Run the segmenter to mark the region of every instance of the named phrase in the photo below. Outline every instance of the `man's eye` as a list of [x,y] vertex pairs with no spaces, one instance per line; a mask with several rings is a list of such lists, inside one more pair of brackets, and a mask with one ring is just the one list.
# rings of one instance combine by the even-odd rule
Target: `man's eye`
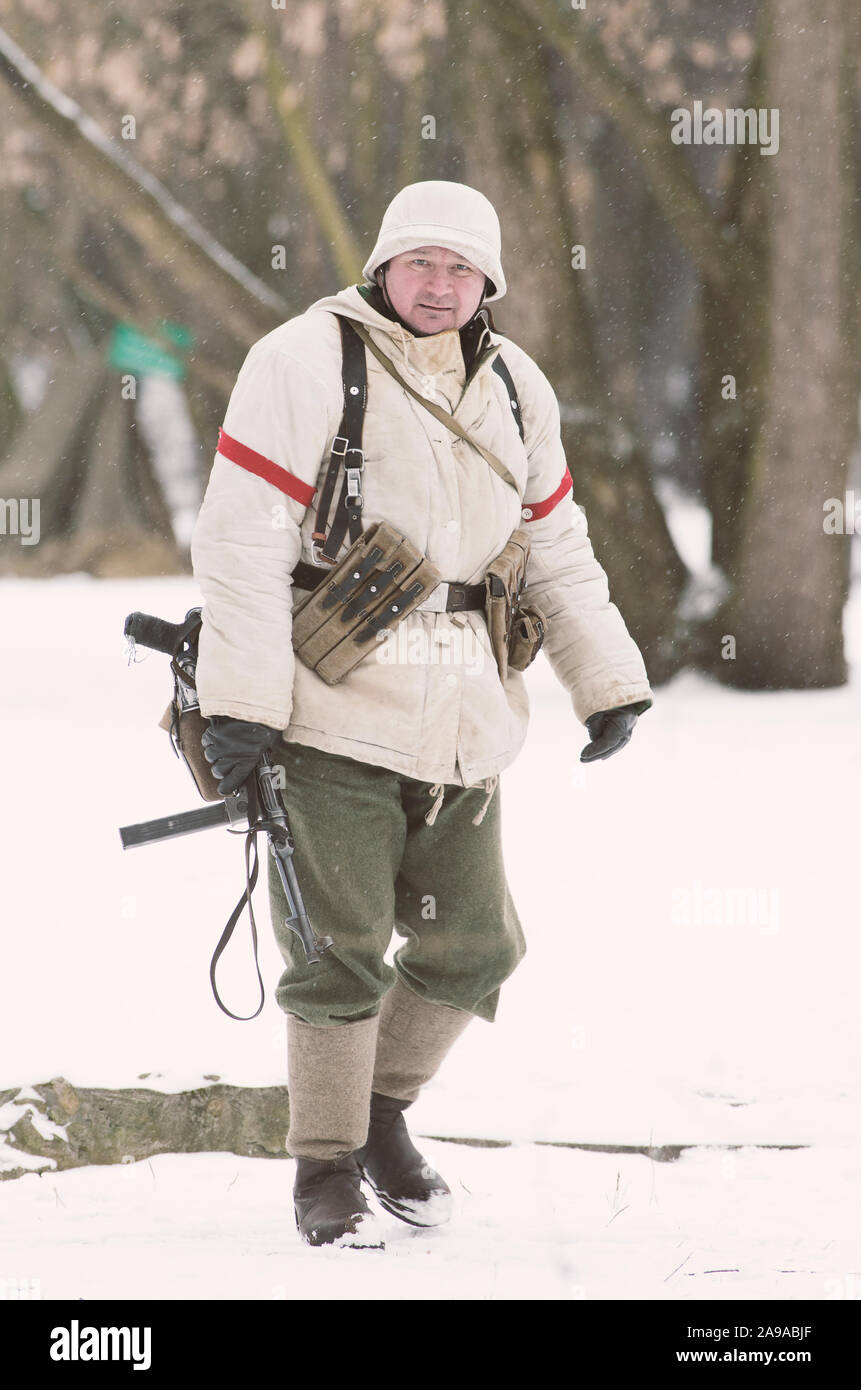
[[[452,269],[459,271],[464,271],[469,274],[475,273],[472,267],[464,263],[457,263]],[[431,264],[426,258],[415,257],[410,260],[413,265],[418,265],[425,266]]]

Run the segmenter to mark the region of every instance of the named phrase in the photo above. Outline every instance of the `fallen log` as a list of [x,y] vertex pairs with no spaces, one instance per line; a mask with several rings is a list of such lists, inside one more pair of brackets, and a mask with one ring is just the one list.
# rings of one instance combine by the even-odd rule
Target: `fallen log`
[[[141,1088],[115,1090],[75,1087],[62,1077],[36,1086],[0,1091],[0,1180],[91,1165],[132,1163],[163,1153],[227,1152],[246,1157],[286,1159],[284,1143],[289,1124],[289,1106],[286,1086],[252,1088],[219,1084],[218,1076],[204,1077],[208,1084],[187,1092],[168,1093]],[[689,1150],[733,1151],[748,1148],[794,1151],[809,1147],[800,1142],[704,1142],[661,1144],[630,1144],[532,1139],[537,1146],[572,1149],[586,1152],[642,1156],[654,1162],[673,1163]],[[422,1133],[417,1138],[490,1149],[511,1147],[512,1140]]]
[[195,1090],[168,1093],[144,1088],[108,1089],[77,1087],[60,1077],[35,1086],[0,1091],[0,1179],[17,1178],[29,1172],[55,1171],[90,1165],[129,1163],[164,1153],[227,1152],[248,1157],[287,1158],[284,1144],[289,1122],[287,1086],[247,1087],[219,1084],[216,1076]]

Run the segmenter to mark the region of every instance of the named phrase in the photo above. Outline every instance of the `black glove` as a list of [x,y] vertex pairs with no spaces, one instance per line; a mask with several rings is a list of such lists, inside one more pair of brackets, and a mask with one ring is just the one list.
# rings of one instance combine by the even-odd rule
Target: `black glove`
[[272,747],[279,738],[281,731],[262,724],[245,721],[226,716],[212,716],[210,726],[204,733],[201,740],[205,758],[212,765],[214,776],[224,779],[218,782],[218,791],[223,797],[236,791],[247,779],[262,753]]
[[618,751],[629,742],[639,714],[650,707],[652,701],[642,701],[637,703],[620,707],[610,711],[599,711],[587,718],[586,727],[591,741],[581,752],[580,761],[584,763],[608,758]]

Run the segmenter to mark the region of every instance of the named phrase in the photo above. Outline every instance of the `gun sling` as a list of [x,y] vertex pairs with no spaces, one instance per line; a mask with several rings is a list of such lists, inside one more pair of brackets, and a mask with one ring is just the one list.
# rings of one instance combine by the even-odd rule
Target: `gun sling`
[[[443,581],[431,563],[386,521],[364,533],[361,526],[363,454],[361,446],[364,414],[368,394],[365,349],[370,350],[387,372],[438,420],[469,443],[522,498],[516,481],[503,462],[468,434],[452,414],[414,390],[362,326],[338,314],[342,346],[342,384],[344,407],[321,492],[312,539],[313,559],[324,559],[331,568],[299,561],[293,570],[293,585],[303,596],[294,603],[294,644],[297,656],[331,685],[341,680],[371,648],[371,643],[416,609],[438,612],[485,610],[494,651],[503,681],[509,668],[525,669],[542,645],[546,627],[537,611],[521,606],[530,541],[522,528],[515,531],[501,554],[490,564],[482,583],[466,584]],[[524,436],[521,410],[511,375],[495,349],[494,368],[504,382],[521,440]],[[328,519],[342,461],[345,468],[334,520],[327,534]],[[336,558],[348,531],[351,544],[340,561]]]

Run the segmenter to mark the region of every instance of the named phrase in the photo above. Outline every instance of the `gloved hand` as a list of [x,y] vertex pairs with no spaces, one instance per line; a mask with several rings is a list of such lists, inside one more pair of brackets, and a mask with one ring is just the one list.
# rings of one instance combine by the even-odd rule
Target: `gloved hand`
[[581,752],[580,761],[584,763],[608,758],[618,751],[628,743],[639,715],[651,706],[651,701],[642,701],[635,704],[623,706],[610,711],[599,711],[587,718],[586,727],[591,741]]
[[222,780],[218,784],[218,792],[224,796],[236,791],[247,779],[262,753],[270,749],[279,738],[281,731],[262,724],[245,721],[226,716],[211,716],[209,728],[202,734],[201,743],[205,757],[212,766],[214,774]]

